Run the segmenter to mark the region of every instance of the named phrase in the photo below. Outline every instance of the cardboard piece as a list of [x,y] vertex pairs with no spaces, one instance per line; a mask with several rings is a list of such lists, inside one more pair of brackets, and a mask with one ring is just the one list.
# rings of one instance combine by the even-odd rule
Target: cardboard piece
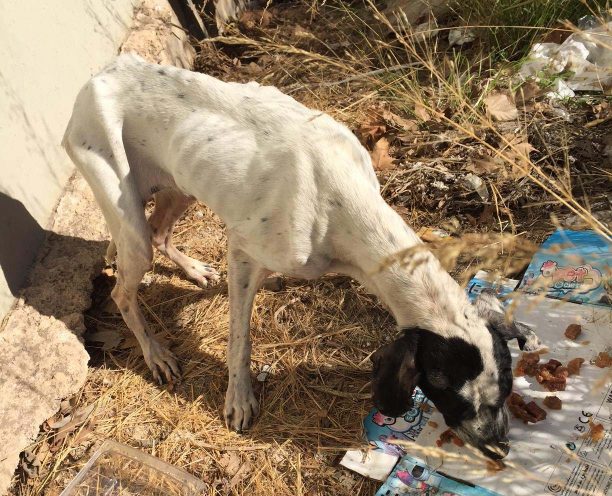
[[385,480],[398,462],[399,456],[386,453],[382,451],[377,451],[371,450],[367,451],[355,450],[348,450],[340,462],[341,465],[364,476],[381,481]]
[[556,230],[542,245],[540,249],[534,256],[526,271],[520,286],[521,291],[531,294],[540,294],[545,293],[547,297],[561,299],[578,303],[586,303],[612,306],[612,245],[608,240],[592,231]]
[[[499,471],[493,471],[486,458],[470,446],[459,447],[449,443],[436,450],[436,442],[447,427],[441,415],[418,387],[413,394],[414,407],[399,418],[386,417],[373,408],[364,421],[366,436],[374,451],[402,458],[376,496],[400,496],[410,494],[425,494],[490,496],[496,494],[510,494],[520,496],[587,494],[591,496],[608,494],[612,487],[612,370],[597,368],[592,362],[600,351],[612,352],[612,308],[604,306],[580,305],[548,298],[521,296],[514,309],[514,319],[532,327],[548,351],[541,359],[542,363],[554,358],[565,364],[571,359],[580,357],[586,359],[579,374],[568,378],[566,390],[552,393],[546,390],[532,377],[515,377],[513,389],[528,402],[533,400],[547,411],[547,419],[535,424],[526,424],[515,418],[510,419],[511,452],[505,460],[506,467]],[[500,297],[508,295],[515,289],[517,281],[506,279],[493,282],[487,274],[480,270],[465,288],[472,302],[484,288],[493,288]],[[582,333],[576,341],[568,340],[563,332],[572,323],[582,324]],[[551,410],[543,405],[544,397],[556,395],[562,402],[562,410]],[[603,438],[596,440],[588,437],[591,424],[601,424],[604,429]],[[521,354],[516,343],[510,345],[514,368]],[[548,239],[553,241],[543,248],[547,251],[552,243],[558,244],[557,234],[567,241],[567,233],[560,231]],[[578,249],[584,256],[584,242],[591,237],[578,236]],[[600,244],[596,251],[610,249]]]
[[[609,369],[600,369],[589,362],[602,350],[612,351],[612,310],[605,307],[582,305],[548,299],[525,297],[516,308],[515,318],[532,326],[549,352],[542,356],[542,362],[554,357],[565,364],[572,358],[581,357],[586,359],[579,374],[568,378],[566,390],[553,393],[546,391],[533,377],[517,377],[514,381],[514,390],[525,397],[526,401],[534,400],[540,407],[545,396],[555,395],[563,401],[562,410],[547,410],[547,419],[535,424],[526,424],[514,418],[510,419],[511,452],[505,460],[506,468],[498,472],[492,472],[487,468],[486,459],[468,446],[461,447],[448,443],[434,453],[430,452],[442,432],[447,428],[441,415],[436,410],[421,426],[414,448],[410,447],[409,462],[422,465],[436,475],[445,474],[439,481],[433,476],[419,483],[431,484],[427,494],[489,495],[493,493],[521,496],[590,494],[604,496],[612,487],[612,377]],[[396,470],[387,483],[393,491],[377,493],[392,495],[414,494],[414,488],[398,479]],[[569,323],[581,323],[583,330],[577,342],[565,338],[564,331]],[[603,438],[596,442],[588,436],[590,422],[603,425],[605,429]],[[510,345],[514,366],[521,353],[515,344]],[[467,481],[464,487],[453,485],[454,489],[446,490],[449,480],[456,482]]]

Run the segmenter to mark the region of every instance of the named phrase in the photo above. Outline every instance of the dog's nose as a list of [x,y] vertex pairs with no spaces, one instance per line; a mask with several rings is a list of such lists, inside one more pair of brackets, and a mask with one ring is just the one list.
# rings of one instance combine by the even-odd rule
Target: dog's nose
[[495,443],[491,443],[481,446],[480,445],[480,449],[485,455],[494,460],[500,460],[506,457],[510,450],[510,445],[509,440],[505,439]]

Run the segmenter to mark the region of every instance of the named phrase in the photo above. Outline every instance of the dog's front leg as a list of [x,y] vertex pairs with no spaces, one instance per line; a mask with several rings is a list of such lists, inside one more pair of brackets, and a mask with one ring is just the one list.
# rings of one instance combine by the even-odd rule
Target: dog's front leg
[[233,246],[230,238],[228,256],[228,281],[230,316],[230,331],[227,354],[227,359],[229,374],[229,380],[225,403],[224,414],[227,426],[239,432],[247,429],[258,412],[258,403],[253,393],[250,377],[250,355],[251,351],[250,322],[254,297],[262,282],[269,272],[245,253]]

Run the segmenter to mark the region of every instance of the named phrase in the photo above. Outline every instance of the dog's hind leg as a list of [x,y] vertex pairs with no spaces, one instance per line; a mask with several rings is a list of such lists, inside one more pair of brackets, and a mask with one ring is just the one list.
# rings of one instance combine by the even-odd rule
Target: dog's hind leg
[[111,295],[118,307],[128,327],[136,337],[142,349],[145,360],[156,380],[162,383],[162,377],[169,381],[179,377],[180,371],[175,357],[170,351],[161,345],[149,329],[138,305],[137,288],[144,274],[150,268],[152,261],[151,231],[144,212],[141,195],[135,185],[122,145],[119,126],[115,129],[94,113],[78,113],[78,124],[70,125],[63,142],[68,153],[89,184],[103,213],[117,250],[117,281]]
[[165,255],[184,271],[188,277],[201,287],[206,287],[209,282],[216,282],[220,279],[218,273],[209,265],[189,257],[177,249],[172,242],[172,235],[175,223],[194,200],[175,189],[169,188],[157,192],[155,196],[155,208],[149,220],[152,232],[152,245]]
[[145,273],[149,270],[152,260],[152,248],[147,237],[136,240],[130,237],[120,236],[117,240],[117,281],[111,295],[118,307],[128,327],[134,334],[142,349],[145,360],[155,379],[161,384],[164,379],[170,382],[180,377],[180,370],[175,356],[166,348],[160,344],[148,327],[139,307],[137,289]]

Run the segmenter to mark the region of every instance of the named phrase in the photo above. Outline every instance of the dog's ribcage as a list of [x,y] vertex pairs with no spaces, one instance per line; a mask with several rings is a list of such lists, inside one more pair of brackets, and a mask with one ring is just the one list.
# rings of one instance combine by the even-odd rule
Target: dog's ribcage
[[[332,255],[333,227],[346,223],[339,205],[351,208],[351,198],[378,197],[378,184],[367,153],[348,129],[321,112],[310,110],[274,88],[250,84],[226,83],[205,75],[179,69],[148,64],[134,57],[121,57],[103,72],[92,79],[79,95],[68,132],[74,145],[90,147],[106,159],[126,184],[131,184],[142,201],[157,190],[166,187],[175,187],[203,202],[220,216],[234,236],[249,240],[251,256],[278,261],[272,269],[292,274],[298,266],[312,265],[314,277]],[[109,173],[97,171],[82,171],[87,176]],[[91,118],[101,121],[99,126],[91,126]],[[120,159],[124,149],[128,163]]]

